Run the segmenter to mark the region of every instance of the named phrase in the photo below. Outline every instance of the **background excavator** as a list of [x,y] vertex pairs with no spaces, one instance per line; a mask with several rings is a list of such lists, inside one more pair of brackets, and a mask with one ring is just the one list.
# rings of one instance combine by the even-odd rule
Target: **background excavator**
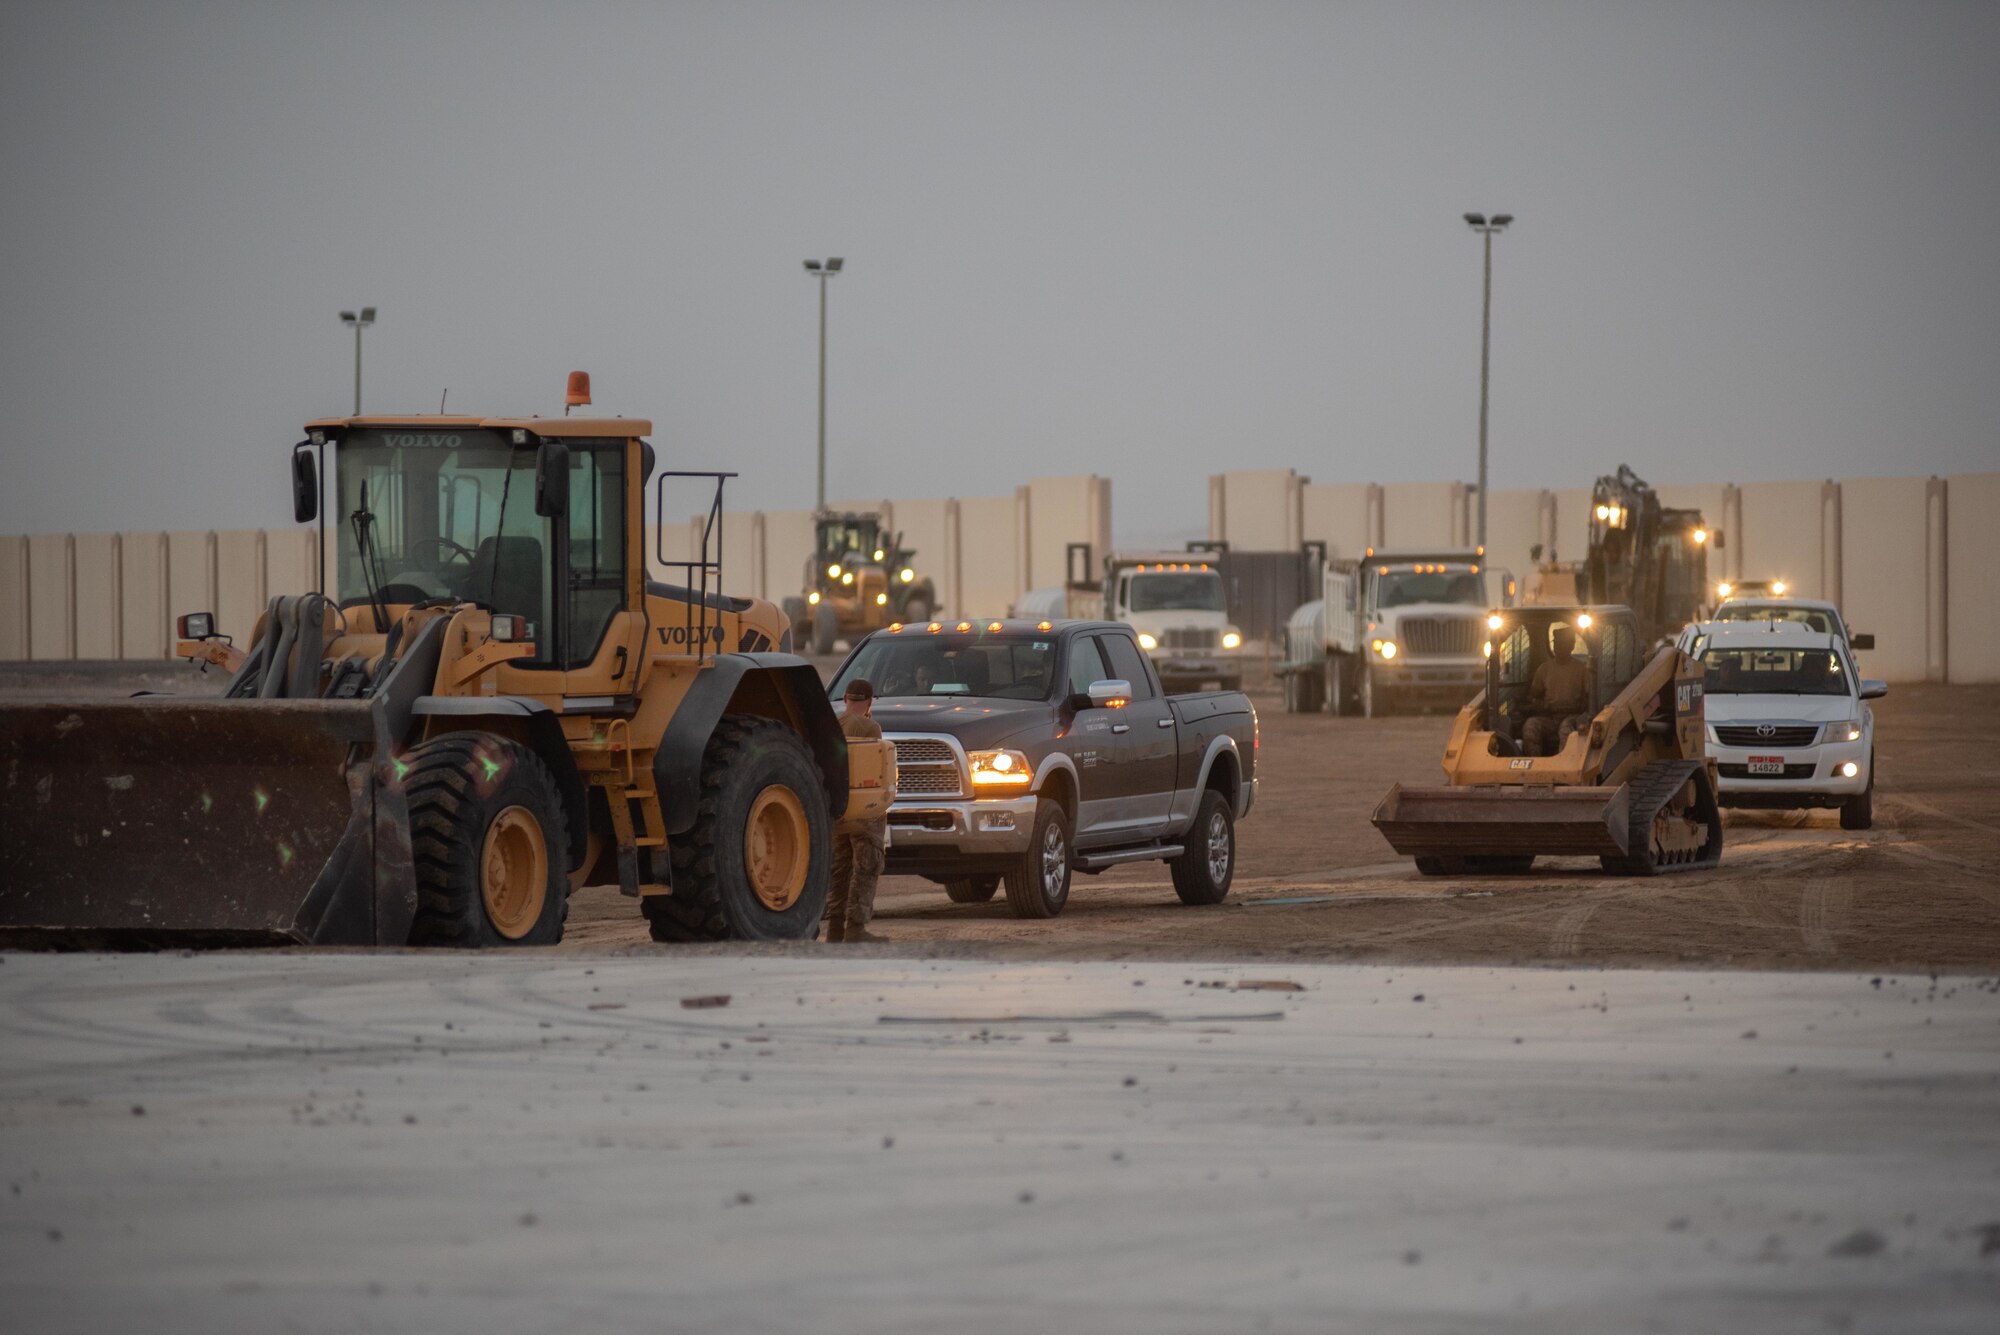
[[[573,887],[614,883],[636,900],[656,940],[807,938],[816,934],[828,887],[833,823],[886,809],[895,779],[889,744],[845,743],[817,672],[790,652],[786,620],[774,605],[721,593],[721,487],[729,473],[655,473],[649,422],[625,418],[388,416],[315,420],[291,454],[295,517],[335,536],[338,599],[319,592],[273,599],[241,650],[223,643],[208,613],[181,618],[185,656],[234,669],[224,693],[0,706],[0,941],[80,944],[248,943],[530,945],[560,940]],[[644,546],[644,488],[651,479],[662,515],[670,480],[714,487],[699,557],[654,563],[684,576],[680,584],[650,579]],[[568,407],[589,403],[588,377],[572,375]]]
[[1698,509],[1664,507],[1655,491],[1625,464],[1614,474],[1599,477],[1593,485],[1586,553],[1584,561],[1541,563],[1524,602],[1566,606],[1601,604],[1628,607],[1637,618],[1648,643],[1672,639],[1687,622],[1698,619],[1711,596],[1706,559],[1708,548],[1721,545],[1721,534],[1710,531]]
[[[1640,620],[1627,608],[1527,606],[1491,612],[1487,686],[1459,711],[1443,754],[1448,787],[1393,787],[1374,812],[1373,822],[1396,851],[1412,856],[1425,875],[1526,872],[1541,855],[1595,855],[1606,872],[1635,875],[1707,869],[1719,862],[1723,841],[1715,763],[1705,755],[1702,665],[1671,645],[1648,654]],[[1537,671],[1571,635],[1586,669],[1585,718],[1554,755],[1537,755],[1523,742]]]

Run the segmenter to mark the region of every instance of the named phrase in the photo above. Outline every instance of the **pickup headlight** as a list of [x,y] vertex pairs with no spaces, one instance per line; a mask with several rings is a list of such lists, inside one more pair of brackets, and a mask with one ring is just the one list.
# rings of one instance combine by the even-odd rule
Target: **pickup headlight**
[[1830,725],[1828,732],[1828,740],[1842,740],[1853,742],[1861,740],[1863,733],[1862,723],[1858,720]]
[[1157,638],[1149,633],[1140,632],[1137,636],[1138,643],[1143,650],[1151,651],[1157,647]]
[[1233,650],[1240,648],[1242,641],[1242,637],[1240,633],[1233,629],[1225,632],[1221,638],[1221,644],[1224,649]]
[[1032,771],[1026,756],[1021,751],[1004,750],[972,751],[968,757],[971,767],[971,777],[975,788],[1004,787],[1026,787],[1032,780]]

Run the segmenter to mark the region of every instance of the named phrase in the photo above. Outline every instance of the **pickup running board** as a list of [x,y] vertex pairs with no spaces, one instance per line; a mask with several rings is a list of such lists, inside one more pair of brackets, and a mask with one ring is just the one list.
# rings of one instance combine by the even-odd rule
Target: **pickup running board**
[[1169,859],[1183,855],[1186,849],[1181,844],[1155,844],[1142,847],[1087,852],[1079,851],[1074,855],[1073,868],[1078,871],[1093,872],[1127,862]]

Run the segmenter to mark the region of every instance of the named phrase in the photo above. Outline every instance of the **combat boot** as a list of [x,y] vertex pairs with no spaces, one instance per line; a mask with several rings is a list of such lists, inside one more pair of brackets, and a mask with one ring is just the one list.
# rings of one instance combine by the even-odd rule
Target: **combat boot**
[[848,943],[886,943],[891,939],[869,932],[863,925],[850,923],[846,925],[844,940]]
[[848,939],[848,928],[844,919],[829,919],[822,922],[825,929],[823,940],[829,943],[840,943]]

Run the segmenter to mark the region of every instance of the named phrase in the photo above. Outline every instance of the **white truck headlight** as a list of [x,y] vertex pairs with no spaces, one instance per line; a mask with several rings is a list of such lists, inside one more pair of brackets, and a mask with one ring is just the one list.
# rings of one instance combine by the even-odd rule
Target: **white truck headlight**
[[1379,655],[1385,660],[1393,660],[1399,652],[1398,647],[1392,639],[1385,639],[1376,643],[1375,648]]
[[1834,725],[1830,732],[1843,737],[1848,742],[1860,741],[1864,732],[1860,721],[1851,721],[1846,723]]
[[1841,777],[1850,778],[1858,777],[1859,767],[1856,762],[1849,761],[1842,764],[1840,768]]
[[1225,632],[1221,638],[1221,644],[1224,649],[1234,650],[1240,648],[1242,641],[1242,637],[1240,633],[1233,629]]
[[1026,787],[1032,780],[1031,768],[1025,754],[1016,750],[1001,749],[969,752],[972,782],[976,788],[997,787]]
[[1157,648],[1157,638],[1150,633],[1140,632],[1137,636],[1138,643],[1142,649],[1150,651]]

